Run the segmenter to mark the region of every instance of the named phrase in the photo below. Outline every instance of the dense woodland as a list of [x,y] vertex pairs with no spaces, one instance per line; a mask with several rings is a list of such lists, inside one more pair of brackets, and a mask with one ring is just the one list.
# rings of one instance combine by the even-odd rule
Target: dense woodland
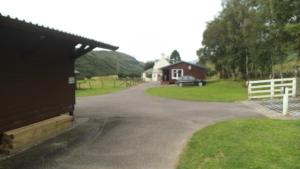
[[212,64],[221,78],[241,78],[245,79],[256,78],[261,78],[279,76],[292,76],[299,75],[300,43],[300,0],[223,0],[223,9],[215,19],[209,23],[203,35],[202,47],[197,52],[200,62],[206,64]]

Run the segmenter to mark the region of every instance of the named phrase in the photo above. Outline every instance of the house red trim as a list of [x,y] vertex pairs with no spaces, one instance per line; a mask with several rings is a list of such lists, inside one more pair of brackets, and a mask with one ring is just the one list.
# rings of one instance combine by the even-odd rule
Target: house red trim
[[174,64],[161,68],[163,75],[161,79],[161,83],[164,84],[174,84],[179,77],[186,75],[194,76],[196,78],[201,79],[205,79],[206,77],[207,72],[207,68],[206,68],[202,66],[186,62],[183,61],[175,64]]

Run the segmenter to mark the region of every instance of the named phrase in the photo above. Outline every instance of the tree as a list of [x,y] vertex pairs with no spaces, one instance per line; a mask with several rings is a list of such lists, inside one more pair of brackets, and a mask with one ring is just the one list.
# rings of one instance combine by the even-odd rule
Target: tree
[[296,52],[297,52],[297,62],[295,62],[296,74],[297,77],[299,74],[300,50],[300,9],[299,11],[300,6],[300,2],[295,0],[291,1],[293,2],[290,2],[290,6],[291,8],[289,10],[291,13],[290,17],[289,22],[285,25],[284,30],[289,35],[288,39],[289,39],[287,43],[288,43],[291,48]]
[[153,68],[154,64],[154,61],[149,61],[147,62],[146,62],[144,66],[144,70],[149,70],[147,69]]
[[235,78],[239,76],[246,80],[250,77],[265,76],[269,74],[274,74],[274,65],[280,65],[280,73],[282,74],[282,66],[291,50],[291,48],[299,52],[299,61],[300,59],[300,41],[299,32],[300,12],[300,0],[223,0],[223,9],[215,19],[209,23],[203,35],[202,48],[197,51],[200,62],[209,62],[215,65],[216,72],[217,70],[221,78]]
[[288,24],[285,26],[285,30],[288,34],[289,32],[290,38],[290,45],[293,50],[297,51],[298,56],[297,57],[297,62],[295,62],[296,71],[296,75],[299,75],[299,69],[300,53],[300,23],[296,23],[298,24]]
[[208,58],[209,54],[209,50],[208,52],[207,48],[199,48],[201,49],[197,50],[196,55],[197,53],[198,59],[199,61],[197,62],[201,64],[206,65],[207,61],[208,63],[209,56]]
[[171,53],[170,60],[171,64],[173,64],[177,63],[181,61],[181,58],[179,52],[176,50],[175,50]]

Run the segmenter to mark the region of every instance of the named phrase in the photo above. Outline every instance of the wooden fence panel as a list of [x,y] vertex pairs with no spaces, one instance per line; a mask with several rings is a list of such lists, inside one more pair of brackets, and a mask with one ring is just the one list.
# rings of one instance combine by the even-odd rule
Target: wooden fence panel
[[284,88],[287,87],[289,88],[289,96],[294,97],[296,97],[297,91],[296,86],[297,88],[297,79],[295,78],[286,78],[282,79],[276,79],[264,80],[252,81],[248,81],[248,98],[251,99],[257,99],[270,98],[270,99],[274,98],[283,97],[284,95]]

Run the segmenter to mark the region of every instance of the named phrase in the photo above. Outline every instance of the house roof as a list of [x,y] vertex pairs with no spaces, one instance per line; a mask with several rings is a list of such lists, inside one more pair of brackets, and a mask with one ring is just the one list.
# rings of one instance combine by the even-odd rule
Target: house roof
[[38,34],[41,34],[41,36],[50,36],[54,37],[58,39],[66,39],[71,41],[75,44],[81,44],[88,45],[94,48],[97,47],[103,48],[105,49],[114,50],[114,51],[118,49],[118,47],[91,39],[73,34],[65,32],[55,29],[43,26],[43,25],[34,24],[30,22],[26,22],[25,20],[20,20],[17,18],[12,18],[9,16],[5,16],[0,13],[0,26],[2,27],[6,27],[13,28],[19,30],[26,31]]
[[145,70],[144,73],[152,73],[153,69],[154,68],[152,68]]
[[184,61],[180,61],[180,62],[173,64],[160,68],[161,69],[166,69],[172,66],[177,65],[182,63],[194,66],[200,68],[204,69],[208,69],[208,68],[202,65],[198,65],[198,64],[191,63]]

